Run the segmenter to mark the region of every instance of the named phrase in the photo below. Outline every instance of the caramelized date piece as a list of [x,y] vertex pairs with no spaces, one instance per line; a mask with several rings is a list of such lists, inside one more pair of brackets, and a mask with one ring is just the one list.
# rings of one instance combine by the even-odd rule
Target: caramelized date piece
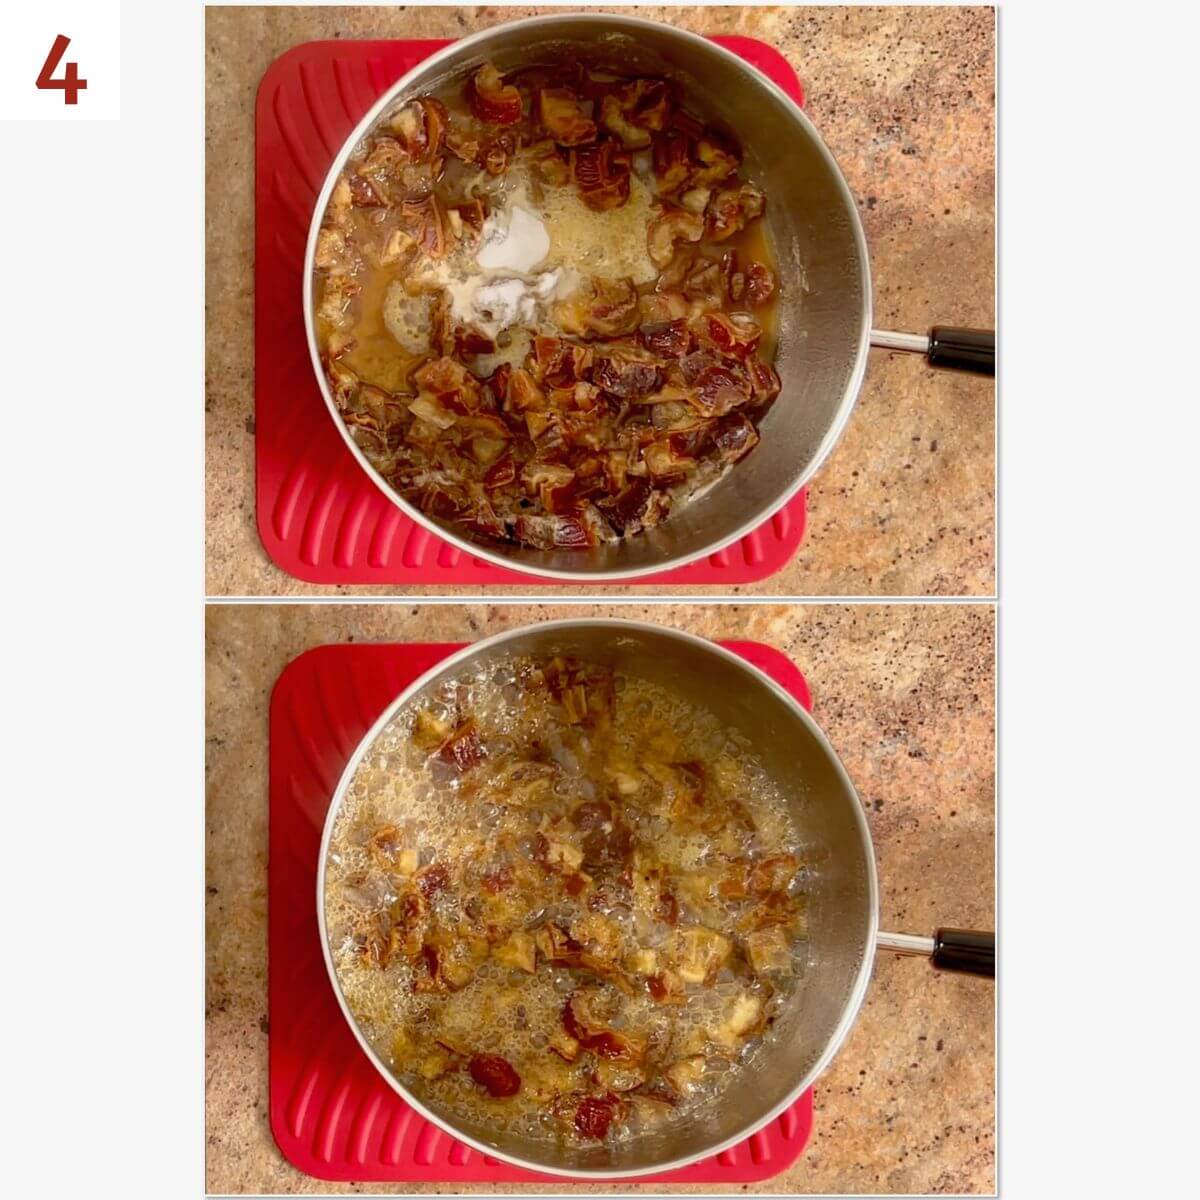
[[777,372],[769,365],[756,358],[749,360],[748,366],[754,399],[757,404],[764,404],[774,399],[779,393],[781,389],[781,381]]
[[646,360],[631,353],[614,353],[613,355],[597,358],[592,378],[595,384],[603,391],[624,400],[635,400],[657,391],[662,383],[662,370],[653,360]]
[[505,83],[493,63],[484,63],[473,75],[467,87],[467,100],[473,114],[480,120],[488,123],[505,125],[516,123],[522,117],[522,102],[520,93],[516,87]]
[[657,182],[657,189],[660,195],[669,195],[676,192],[689,181],[693,169],[687,136],[677,130],[669,130],[654,140],[652,159],[653,167]]
[[553,319],[564,332],[578,336],[614,337],[633,332],[641,321],[639,297],[633,283],[628,280],[590,279],[587,285],[568,298],[555,303],[552,312]]
[[582,521],[573,517],[519,517],[514,524],[514,535],[521,543],[540,549],[585,549],[595,544],[594,537]]
[[478,381],[459,363],[447,356],[427,362],[414,373],[412,378],[421,393],[431,395],[453,412],[463,415],[479,410],[481,396],[481,389]]
[[600,1097],[585,1097],[576,1108],[573,1120],[574,1127],[581,1136],[598,1141],[604,1140],[613,1121],[622,1107],[619,1099],[610,1093]]
[[401,219],[420,251],[430,258],[437,259],[445,255],[449,241],[446,214],[441,202],[436,195],[431,193],[421,198],[403,201],[400,206]]
[[636,127],[629,119],[620,100],[616,94],[607,94],[600,100],[600,111],[601,123],[605,129],[619,138],[627,149],[643,149],[651,145],[651,135],[647,129]]
[[418,888],[427,901],[439,892],[445,889],[449,883],[449,873],[445,864],[435,863],[419,871],[415,878]]
[[412,100],[397,112],[391,123],[392,131],[396,134],[409,158],[414,163],[418,164],[437,158],[441,150],[449,123],[449,117],[445,106],[438,100],[428,97]]
[[438,752],[438,756],[441,760],[454,766],[458,772],[463,773],[478,765],[484,757],[483,749],[476,722],[468,717],[455,731]]
[[652,489],[649,481],[642,476],[631,480],[612,497],[596,502],[608,521],[618,533],[624,533],[627,528],[643,519],[650,502]]
[[584,838],[582,845],[584,868],[593,873],[625,865],[631,857],[633,841],[630,829],[618,820],[613,820],[607,829],[602,827],[592,828]]
[[695,328],[701,344],[716,351],[725,357],[744,360],[754,353],[761,339],[762,329],[745,314],[706,313],[697,320]]
[[360,208],[369,207],[381,207],[386,205],[386,199],[379,185],[357,174],[350,176],[348,182],[353,205]]
[[690,351],[692,344],[692,335],[685,319],[672,320],[645,325],[639,330],[638,340],[646,349],[657,356],[668,358],[680,358]]
[[530,146],[526,152],[529,161],[534,171],[542,181],[553,186],[563,186],[569,181],[571,173],[569,164],[553,139],[548,138]]
[[659,483],[673,482],[684,477],[698,465],[695,459],[679,452],[672,439],[668,437],[656,441],[645,449],[643,459],[652,479]]
[[538,496],[545,510],[556,515],[566,515],[574,509],[575,473],[572,469],[561,464],[533,460],[524,467],[521,477],[527,491]]
[[627,148],[640,149],[648,147],[651,142],[650,131],[662,131],[666,126],[670,110],[670,91],[662,80],[638,79],[602,96],[600,102],[601,125],[619,137]]
[[536,109],[538,120],[557,144],[570,147],[595,141],[597,134],[596,124],[583,111],[579,98],[568,88],[556,87],[540,89],[536,94]]
[[566,1032],[583,1046],[601,1057],[614,1061],[640,1063],[645,1056],[647,1045],[644,1039],[631,1034],[609,1028],[597,1019],[591,1011],[593,995],[583,990],[578,990],[570,995],[564,1004],[562,1022]]
[[762,192],[751,184],[746,183],[737,188],[722,189],[712,199],[706,212],[706,234],[712,241],[723,241],[744,229],[750,222],[762,216],[765,209],[765,198]]
[[479,162],[491,176],[499,176],[505,172],[516,149],[515,137],[508,133],[501,133],[490,139],[481,148]]
[[571,388],[585,377],[592,367],[593,349],[550,336],[537,336],[533,342],[533,373],[538,382],[557,389]]
[[458,358],[469,361],[479,356],[492,354],[496,350],[496,345],[492,338],[474,326],[456,326],[454,332],[454,348]]
[[577,147],[572,153],[572,173],[585,205],[596,211],[604,211],[623,205],[630,196],[630,157],[615,141],[604,141]]
[[772,271],[762,263],[754,262],[747,267],[745,274],[745,294],[747,302],[753,306],[757,306],[767,302],[776,291],[776,280]]
[[647,234],[648,250],[651,260],[659,267],[666,267],[674,256],[676,242],[694,243],[700,241],[705,231],[704,218],[681,209],[671,209],[650,223]]
[[759,442],[759,436],[753,424],[742,414],[735,413],[721,419],[713,436],[713,442],[717,449],[722,460],[727,463],[736,462],[747,454]]
[[803,907],[799,898],[790,896],[786,892],[777,891],[768,894],[757,904],[738,919],[738,929],[745,933],[749,933],[776,925],[791,926],[800,919]]
[[705,927],[694,927],[678,931],[673,935],[672,952],[678,974],[685,982],[710,985],[732,952],[732,943],[720,933]]
[[663,291],[644,294],[639,297],[639,312],[642,323],[649,325],[665,324],[687,318],[692,312],[692,302],[679,291]]
[[502,1056],[487,1054],[474,1054],[470,1060],[469,1069],[472,1079],[486,1090],[492,1098],[507,1098],[517,1094],[521,1087],[521,1079],[515,1069]]
[[693,153],[699,164],[692,173],[690,182],[692,187],[701,187],[713,185],[726,179],[735,172],[740,164],[740,153],[736,147],[726,139],[710,130],[698,139]]
[[750,386],[747,378],[725,366],[713,365],[702,371],[694,382],[694,393],[690,401],[694,409],[704,417],[721,417],[750,400]]
[[484,486],[489,489],[498,489],[506,487],[514,483],[517,477],[517,469],[514,460],[510,457],[504,457],[489,468],[484,477]]
[[688,273],[683,288],[685,295],[706,308],[720,308],[723,301],[723,286],[721,269],[716,260],[702,256]]
[[591,801],[580,805],[571,812],[571,821],[578,828],[585,831],[589,831],[601,828],[613,821],[613,811],[611,805],[605,801]]
[[797,872],[798,864],[794,854],[776,854],[759,859],[749,864],[747,876],[747,887],[751,894],[758,896],[766,895],[772,892],[786,890]]
[[541,410],[546,408],[546,397],[542,390],[534,381],[529,372],[522,368],[514,368],[508,376],[504,402],[505,411],[518,414],[533,410]]

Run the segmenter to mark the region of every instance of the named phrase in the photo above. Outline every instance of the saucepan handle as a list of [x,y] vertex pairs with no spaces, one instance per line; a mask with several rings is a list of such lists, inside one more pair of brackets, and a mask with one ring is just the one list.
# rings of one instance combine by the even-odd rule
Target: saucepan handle
[[993,932],[948,928],[939,928],[932,937],[926,937],[881,932],[877,934],[877,950],[903,954],[927,956],[935,968],[995,978],[995,936]]
[[958,327],[934,326],[928,335],[912,334],[880,330],[871,330],[871,344],[877,347],[925,354],[931,366],[962,370],[993,376],[995,372],[995,331]]

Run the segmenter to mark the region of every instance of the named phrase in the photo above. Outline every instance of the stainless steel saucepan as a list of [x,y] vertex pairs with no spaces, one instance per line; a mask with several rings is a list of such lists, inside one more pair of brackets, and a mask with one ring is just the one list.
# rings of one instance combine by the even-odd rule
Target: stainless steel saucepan
[[[501,567],[568,581],[616,580],[674,568],[705,557],[741,538],[781,508],[816,472],[844,430],[862,383],[870,344],[921,352],[934,364],[990,373],[994,359],[993,335],[987,331],[936,328],[928,336],[871,330],[871,282],[866,242],[856,204],[834,158],[800,108],[772,82],[733,53],[700,36],[664,24],[604,13],[538,17],[502,24],[463,39],[431,56],[389,89],[359,123],[332,164],[314,209],[305,262],[303,302],[311,359],[328,408],[351,452],[392,502],[438,536]],[[353,150],[378,120],[413,97],[440,89],[488,59],[505,72],[565,55],[602,67],[675,79],[683,85],[691,105],[712,123],[735,132],[743,147],[747,173],[767,194],[766,220],[781,279],[776,367],[783,383],[781,395],[761,424],[761,443],[713,489],[677,511],[661,526],[625,540],[586,551],[546,551],[470,541],[462,528],[427,516],[408,503],[372,467],[343,424],[326,383],[315,334],[312,273],[317,233],[335,181]]]
[[[411,1105],[453,1136],[482,1151],[527,1169],[594,1179],[629,1177],[673,1170],[722,1151],[766,1125],[797,1099],[833,1057],[853,1023],[867,987],[876,949],[931,956],[934,965],[992,976],[995,938],[989,933],[943,929],[929,939],[878,931],[878,891],[871,837],[860,801],[839,759],[812,717],[769,677],[733,653],[691,634],[625,620],[569,620],[539,624],[481,641],[443,661],[404,691],[365,735],[341,777],[327,817],[321,846],[316,899],[326,964],[338,1001],[360,1044],[385,1079]],[[336,816],[359,762],[394,715],[468,668],[525,654],[578,656],[686,693],[749,740],[750,749],[790,801],[805,839],[808,957],[801,980],[773,1025],[771,1053],[758,1055],[755,1068],[740,1077],[705,1121],[612,1147],[603,1144],[551,1146],[498,1132],[483,1122],[468,1123],[423,1104],[394,1077],[364,1037],[342,995],[329,951],[324,905],[325,863]]]

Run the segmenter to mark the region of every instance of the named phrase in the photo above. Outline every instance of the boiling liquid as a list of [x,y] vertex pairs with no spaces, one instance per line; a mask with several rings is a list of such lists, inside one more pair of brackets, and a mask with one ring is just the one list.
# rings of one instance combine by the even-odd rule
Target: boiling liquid
[[[326,916],[332,957],[347,1004],[379,1056],[419,1098],[461,1118],[484,1118],[494,1128],[541,1140],[575,1136],[551,1112],[555,1098],[577,1092],[603,1093],[590,1079],[600,1062],[587,1052],[570,1065],[548,1048],[562,1030],[563,1004],[573,990],[597,984],[587,973],[539,962],[534,976],[487,958],[461,991],[432,995],[412,990],[421,965],[397,956],[383,971],[360,955],[354,933],[373,912],[383,912],[396,898],[398,885],[374,864],[366,842],[381,825],[395,825],[419,864],[447,863],[456,883],[431,899],[439,920],[451,929],[462,921],[475,889],[466,881],[506,868],[531,869],[537,835],[553,818],[587,802],[606,798],[634,832],[633,869],[652,858],[677,881],[735,859],[788,852],[799,857],[800,839],[788,806],[738,734],[680,694],[638,678],[617,676],[611,727],[597,731],[564,724],[559,706],[529,695],[521,682],[532,663],[509,660],[443,685],[429,711],[453,725],[464,709],[477,720],[487,758],[461,776],[417,747],[413,739],[414,706],[397,715],[374,742],[351,782],[335,824],[327,867]],[[684,1005],[656,1004],[642,987],[630,997],[603,983],[596,994],[619,1009],[610,1026],[643,1036],[663,1063],[700,1053],[708,1055],[705,1075],[674,1108],[652,1107],[656,1127],[688,1121],[713,1104],[754,1054],[762,1039],[714,1049],[709,1037],[736,996],[747,992],[768,997],[768,1014],[785,1002],[804,966],[805,943],[798,937],[792,942],[793,969],[766,987],[732,959],[709,986],[689,986]],[[738,815],[710,834],[664,818],[650,782],[624,805],[614,796],[609,768],[649,761],[697,764],[705,779],[708,805],[736,805]],[[630,947],[664,948],[673,928],[622,906],[597,903],[594,888],[576,899],[551,889],[529,901],[518,924],[530,929],[551,920],[566,929],[595,913],[615,922]],[[490,1099],[465,1069],[424,1080],[402,1034],[428,1035],[431,1030],[469,1054],[500,1054],[521,1074],[522,1090],[510,1099]],[[556,767],[553,786],[532,802],[498,804],[492,785],[506,763],[535,754]],[[685,895],[680,902],[680,927],[700,922],[737,941],[737,903],[693,912]],[[613,1126],[610,1139],[638,1137],[645,1114],[637,1108],[629,1121]]]

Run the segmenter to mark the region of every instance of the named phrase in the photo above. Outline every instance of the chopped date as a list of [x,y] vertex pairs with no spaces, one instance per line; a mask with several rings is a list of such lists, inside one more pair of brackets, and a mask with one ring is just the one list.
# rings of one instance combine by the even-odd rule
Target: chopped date
[[768,267],[761,263],[755,262],[747,267],[745,275],[745,293],[747,301],[752,305],[756,306],[766,303],[776,291],[776,280],[774,275]]
[[647,1045],[644,1039],[601,1025],[592,1014],[586,990],[573,992],[564,1004],[561,1016],[563,1026],[567,1033],[585,1048],[610,1061],[637,1063],[645,1056]]
[[713,435],[713,440],[720,452],[722,459],[727,462],[733,462],[745,456],[758,442],[759,436],[753,424],[743,415],[735,413],[722,419]]
[[596,385],[604,391],[624,400],[632,400],[646,396],[658,390],[662,383],[662,371],[657,363],[618,358],[614,356],[598,359],[594,370],[593,379]]
[[629,860],[633,851],[633,835],[628,826],[619,821],[610,821],[600,826],[593,826],[584,838],[582,844],[584,866],[590,871],[599,871],[621,866]]
[[617,141],[604,141],[576,147],[572,153],[572,172],[584,203],[594,211],[606,211],[625,204],[630,195],[630,155]]
[[642,517],[648,506],[652,489],[649,480],[642,478],[635,478],[615,496],[598,502],[598,506],[611,524],[618,532],[623,532]]
[[619,1099],[611,1093],[601,1097],[587,1097],[578,1104],[573,1121],[575,1129],[584,1137],[602,1142],[607,1135],[609,1129],[621,1106]]
[[467,89],[467,99],[473,113],[481,121],[496,124],[513,124],[520,120],[523,112],[523,104],[520,92],[515,86],[505,83],[497,68],[492,63],[485,63],[473,74]]
[[475,1054],[470,1060],[469,1069],[472,1079],[486,1090],[492,1098],[507,1098],[517,1094],[521,1087],[521,1078],[515,1069],[501,1056],[489,1054]]
[[582,830],[589,831],[599,829],[606,825],[611,825],[613,818],[612,806],[607,801],[590,801],[576,807],[571,814],[571,820],[576,827]]
[[678,359],[686,355],[692,347],[693,339],[688,323],[684,318],[672,321],[662,322],[643,326],[639,331],[639,340],[646,349],[655,354],[668,358]]
[[518,541],[543,549],[582,549],[593,545],[594,541],[580,520],[572,517],[520,517],[515,523],[515,534]]
[[428,900],[448,886],[449,882],[449,874],[445,864],[435,863],[419,872],[415,879],[423,896]]
[[679,914],[679,907],[677,899],[671,891],[663,891],[660,895],[655,910],[655,916],[667,925],[674,926],[678,924]]
[[496,870],[485,874],[482,878],[482,884],[485,890],[491,894],[498,894],[508,889],[513,885],[514,879],[512,869],[507,866],[502,866]]
[[489,468],[484,477],[484,487],[491,489],[497,489],[509,486],[516,481],[518,473],[515,461],[510,457],[503,457]]
[[565,146],[577,146],[594,141],[597,135],[596,125],[583,111],[580,99],[568,88],[545,88],[538,91],[536,98],[536,106],[539,121],[557,144]]
[[463,773],[477,766],[484,757],[483,747],[476,724],[469,719],[459,726],[438,752],[438,757],[443,761],[454,766],[458,772]]

